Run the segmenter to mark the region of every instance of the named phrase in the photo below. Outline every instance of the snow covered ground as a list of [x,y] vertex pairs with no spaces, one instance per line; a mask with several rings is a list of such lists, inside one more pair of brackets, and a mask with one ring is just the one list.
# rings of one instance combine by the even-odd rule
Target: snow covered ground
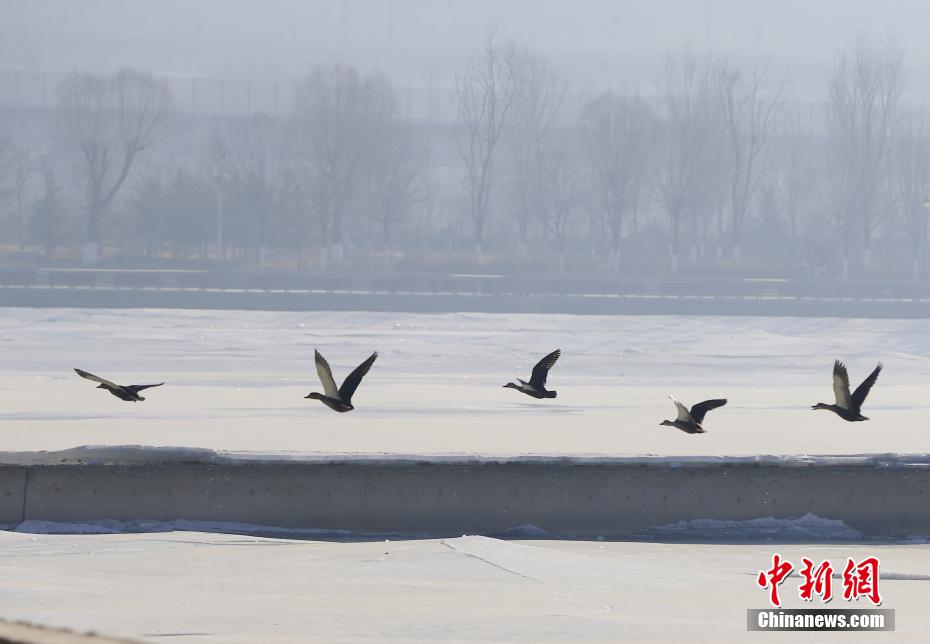
[[[3,309],[0,315],[0,451],[64,449],[81,445],[123,445],[189,446],[238,451],[322,453],[700,455],[926,453],[930,396],[930,321],[724,317],[611,317],[551,315],[308,313],[150,310]],[[829,413],[809,410],[814,402],[832,402],[831,367],[834,357],[846,361],[854,387],[881,360],[886,366],[864,409],[871,422],[848,424]],[[320,388],[313,366],[313,348],[325,353],[339,381],[374,349],[382,354],[354,397],[356,411],[339,415],[303,395]],[[668,393],[690,404],[709,397],[728,397],[730,404],[707,415],[705,435],[687,435],[658,423],[674,414]],[[557,346],[564,352],[549,378],[560,397],[540,402],[500,386],[511,378],[527,378],[534,362]],[[79,367],[123,383],[167,382],[140,403],[122,402],[75,375],[71,368]]]
[[[373,541],[348,543],[275,539],[196,533],[94,535],[90,536],[36,535],[0,532],[0,616],[157,642],[418,642],[451,641],[589,642],[627,641],[778,642],[925,641],[930,622],[926,604],[930,574],[930,545],[748,545],[670,544],[582,541],[507,541],[473,536],[442,540]],[[757,571],[768,568],[775,551],[791,561],[829,559],[834,563],[876,555],[881,561],[883,608],[896,610],[896,632],[876,634],[822,633],[815,635],[746,632],[746,608],[766,608],[769,592],[754,585]],[[785,608],[821,608],[821,602],[803,603],[798,597],[796,573],[780,586]],[[843,601],[841,580],[836,578],[831,608],[864,608],[872,604]]]

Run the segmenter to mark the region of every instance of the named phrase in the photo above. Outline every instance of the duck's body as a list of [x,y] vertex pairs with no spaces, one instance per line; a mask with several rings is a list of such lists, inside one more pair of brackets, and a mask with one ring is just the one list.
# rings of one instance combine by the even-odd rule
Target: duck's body
[[108,391],[113,395],[125,401],[135,402],[146,400],[138,392],[148,388],[157,387],[163,385],[164,383],[151,384],[147,385],[134,385],[122,386],[80,369],[74,368],[75,372],[83,378],[99,383],[97,387]]
[[518,383],[509,382],[502,387],[507,388],[512,388],[525,394],[538,399],[552,398],[556,398],[557,394],[556,390],[547,390],[545,386],[548,373],[560,356],[560,349],[557,349],[541,359],[533,368],[530,381],[528,382],[521,379],[517,379]]
[[674,427],[684,432],[691,434],[706,433],[702,425],[705,416],[708,411],[722,406],[728,403],[726,399],[714,399],[703,401],[692,406],[690,410],[679,401],[670,395],[669,397],[675,404],[678,414],[674,421],[664,420],[659,425]]
[[810,407],[815,410],[821,409],[831,411],[848,422],[854,422],[870,420],[861,413],[861,407],[882,369],[881,362],[876,367],[854,392],[850,393],[848,372],[844,364],[836,359],[833,371],[833,386],[836,400],[835,404],[818,403]]
[[521,379],[517,379],[519,384],[511,382],[503,386],[506,388],[513,388],[525,394],[538,399],[551,398],[557,397],[557,392],[553,390],[547,390],[544,386],[539,388],[532,385],[532,384]]
[[333,398],[316,392],[312,392],[304,398],[320,400],[324,404],[335,411],[342,413],[355,409],[351,402],[347,403],[337,398]]
[[351,402],[352,397],[362,379],[367,373],[379,354],[375,352],[347,376],[341,387],[337,389],[329,364],[319,352],[315,350],[315,361],[317,372],[324,389],[324,393],[312,392],[304,398],[319,400],[331,409],[341,413],[352,411],[354,407]]

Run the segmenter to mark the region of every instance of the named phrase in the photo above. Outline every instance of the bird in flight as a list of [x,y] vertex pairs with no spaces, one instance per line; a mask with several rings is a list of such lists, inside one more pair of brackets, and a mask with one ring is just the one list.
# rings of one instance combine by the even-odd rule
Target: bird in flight
[[541,359],[533,368],[529,382],[518,379],[519,384],[509,382],[502,387],[507,388],[513,388],[525,394],[538,399],[549,398],[556,398],[557,392],[553,390],[547,390],[545,387],[547,376],[549,371],[559,358],[561,353],[561,349],[557,349]]
[[122,400],[135,402],[146,400],[138,392],[148,388],[162,386],[164,383],[144,385],[130,385],[122,386],[80,369],[75,368],[75,372],[83,378],[99,383],[97,388],[105,389],[115,396]]
[[849,377],[845,365],[837,359],[834,364],[833,375],[833,387],[837,404],[818,403],[810,408],[815,410],[822,409],[832,411],[840,417],[849,422],[870,420],[861,414],[861,407],[880,373],[883,365],[879,363],[876,367],[851,395],[850,392]]
[[673,426],[680,430],[690,434],[705,433],[702,424],[705,416],[708,411],[722,406],[728,403],[726,399],[714,399],[703,401],[692,406],[690,410],[679,401],[670,395],[669,397],[674,403],[678,412],[677,418],[674,421],[664,420],[659,425],[668,426]]
[[324,389],[324,393],[313,392],[304,397],[319,400],[329,407],[338,412],[347,412],[354,409],[351,399],[362,379],[368,372],[378,356],[378,352],[375,352],[347,376],[343,382],[341,387],[337,389],[329,364],[319,351],[315,350],[315,357],[316,369]]

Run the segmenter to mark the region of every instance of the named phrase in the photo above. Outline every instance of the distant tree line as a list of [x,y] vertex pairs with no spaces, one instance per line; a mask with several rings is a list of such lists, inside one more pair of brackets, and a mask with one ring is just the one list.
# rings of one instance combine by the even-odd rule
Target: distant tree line
[[149,74],[127,69],[111,76],[72,73],[58,87],[58,105],[47,141],[35,141],[0,123],[0,240],[11,262],[201,263],[322,270],[462,270],[694,275],[698,274],[926,277],[930,176],[930,137],[924,111],[902,103],[902,55],[895,45],[859,39],[849,51],[839,53],[825,87],[826,127],[806,128],[790,108],[788,79],[777,79],[762,62],[686,52],[668,55],[659,96],[605,92],[589,97],[579,111],[566,110],[571,86],[544,57],[524,47],[500,41],[492,29],[455,81],[459,117],[452,128],[404,120],[390,78],[344,65],[318,66],[299,82],[287,117],[258,114],[193,123],[173,110],[170,87]]

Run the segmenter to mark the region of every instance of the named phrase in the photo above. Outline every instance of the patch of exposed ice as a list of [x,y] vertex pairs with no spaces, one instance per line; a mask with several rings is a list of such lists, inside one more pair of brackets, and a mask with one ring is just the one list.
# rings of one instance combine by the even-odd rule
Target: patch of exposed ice
[[710,519],[698,519],[687,521],[680,521],[650,528],[642,532],[641,536],[657,539],[716,541],[777,541],[782,542],[819,540],[828,541],[853,541],[862,539],[864,534],[848,526],[841,520],[822,518],[810,513],[798,517],[776,518],[771,516],[742,521]]
[[533,524],[523,524],[502,531],[492,536],[507,539],[550,539],[555,538],[555,535]]
[[10,528],[15,532],[35,534],[106,534],[171,532],[176,531],[214,533],[251,535],[256,536],[286,536],[290,537],[338,539],[353,537],[353,532],[338,530],[275,527],[235,522],[180,520],[162,521],[141,519],[125,521],[103,519],[98,520],[75,522],[60,522],[37,520],[27,520]]

